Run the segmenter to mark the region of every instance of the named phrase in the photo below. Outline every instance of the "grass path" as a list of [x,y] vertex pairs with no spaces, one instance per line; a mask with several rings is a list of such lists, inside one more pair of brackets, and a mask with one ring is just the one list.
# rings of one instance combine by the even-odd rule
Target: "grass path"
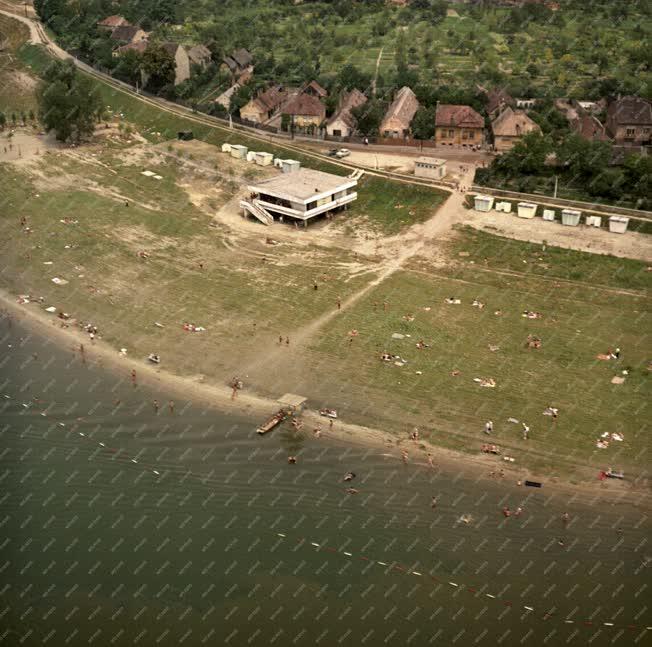
[[381,47],[380,51],[377,58],[375,69],[374,77],[372,83],[372,94],[375,98],[376,94],[377,80],[381,58],[383,53],[384,47]]

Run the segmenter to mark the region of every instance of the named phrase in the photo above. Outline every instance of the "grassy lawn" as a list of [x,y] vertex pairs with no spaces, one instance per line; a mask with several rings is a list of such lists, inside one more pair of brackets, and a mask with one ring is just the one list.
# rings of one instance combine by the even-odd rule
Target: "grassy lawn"
[[357,219],[361,219],[373,229],[378,232],[386,235],[393,235],[413,224],[423,222],[431,217],[439,206],[447,199],[449,193],[434,188],[410,185],[397,182],[389,182],[379,178],[364,175],[358,186],[358,200],[352,205],[349,215],[348,222],[354,227]]
[[470,265],[475,264],[491,269],[513,270],[531,278],[538,276],[584,282],[587,286],[596,285],[635,290],[649,290],[652,286],[652,277],[645,262],[603,255],[598,258],[593,254],[546,246],[545,251],[542,245],[517,241],[476,230],[467,226],[462,229],[451,245],[451,255],[459,258],[460,263],[468,269]]
[[[592,290],[576,290],[570,293],[554,289],[550,282],[531,276],[494,283],[483,273],[469,271],[461,281],[444,272],[436,276],[408,271],[397,273],[340,317],[315,344],[313,361],[332,367],[332,380],[320,383],[320,393],[336,392],[336,384],[350,376],[367,404],[363,414],[404,434],[415,424],[421,426],[422,436],[434,439],[436,443],[474,453],[487,438],[482,432],[485,420],[495,421],[493,440],[505,446],[521,465],[526,464],[550,475],[564,473],[568,468],[564,461],[594,467],[625,465],[641,469],[648,463],[647,407],[650,394],[646,333],[650,325],[649,301],[620,295],[596,298]],[[604,432],[624,432],[625,442],[613,442],[608,450],[596,449],[595,440]],[[596,355],[616,346],[623,348],[623,358],[618,362],[596,361]],[[401,367],[379,360],[382,351],[401,356],[409,362]],[[528,333],[540,337],[544,345],[538,351],[524,347]],[[530,441],[522,441],[521,426],[507,421],[510,416],[531,426]],[[625,368],[629,371],[624,384],[611,385],[611,378]],[[549,405],[561,410],[557,423],[542,413]],[[543,313],[543,318],[532,320],[520,316],[525,308]],[[484,389],[473,378],[493,378],[498,386]],[[360,331],[353,344],[341,343],[349,329]],[[462,305],[447,305],[444,300],[451,296],[461,299]],[[482,310],[470,305],[476,298],[487,305]],[[431,346],[421,351],[414,345],[421,339]],[[411,336],[393,340],[393,332]],[[596,268],[603,261],[593,256]]]

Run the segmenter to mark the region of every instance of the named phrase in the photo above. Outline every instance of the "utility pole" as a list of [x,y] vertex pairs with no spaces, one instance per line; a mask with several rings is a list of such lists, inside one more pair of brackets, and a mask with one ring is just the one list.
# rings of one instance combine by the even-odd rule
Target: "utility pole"
[[554,194],[553,197],[555,198],[557,197],[558,181],[558,177],[556,174],[555,176]]

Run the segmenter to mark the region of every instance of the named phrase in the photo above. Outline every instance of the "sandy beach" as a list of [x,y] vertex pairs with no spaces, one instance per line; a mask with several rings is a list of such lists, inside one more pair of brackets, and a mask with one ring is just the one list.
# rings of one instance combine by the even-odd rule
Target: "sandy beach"
[[[70,349],[75,355],[79,353],[79,344],[84,344],[86,359],[122,376],[125,381],[131,379],[131,371],[136,370],[138,384],[153,389],[158,388],[175,397],[188,399],[224,413],[230,413],[250,418],[253,427],[280,407],[278,402],[247,390],[246,384],[233,400],[232,389],[226,385],[204,382],[202,378],[193,379],[176,375],[144,361],[120,355],[119,351],[99,339],[89,343],[88,334],[76,327],[61,327],[59,319],[41,309],[38,303],[18,304],[17,298],[0,289],[0,305],[10,318]],[[577,483],[558,478],[548,480],[544,474],[537,474],[488,454],[464,454],[440,447],[421,439],[416,442],[407,438],[401,439],[386,431],[348,423],[338,419],[330,429],[328,419],[308,407],[304,409],[301,419],[308,428],[322,427],[321,437],[348,444],[383,451],[383,455],[394,457],[398,465],[402,459],[402,451],[408,451],[408,464],[428,468],[428,455],[432,454],[434,465],[452,470],[462,468],[473,473],[479,479],[488,478],[491,472],[508,487],[516,487],[526,479],[544,482],[547,492],[594,495],[617,501],[634,496],[641,507],[649,506],[649,493],[647,489],[629,481],[584,481]],[[500,471],[503,475],[502,479],[496,474]]]

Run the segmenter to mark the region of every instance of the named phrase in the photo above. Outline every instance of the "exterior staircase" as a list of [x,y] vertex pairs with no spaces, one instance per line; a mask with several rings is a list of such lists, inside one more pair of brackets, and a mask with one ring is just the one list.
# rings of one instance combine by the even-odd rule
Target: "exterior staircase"
[[240,207],[242,208],[252,215],[265,225],[271,225],[275,222],[273,216],[255,200],[251,202],[244,200],[240,200]]
[[351,179],[357,180],[361,178],[364,173],[364,170],[360,169],[358,169],[348,176]]

